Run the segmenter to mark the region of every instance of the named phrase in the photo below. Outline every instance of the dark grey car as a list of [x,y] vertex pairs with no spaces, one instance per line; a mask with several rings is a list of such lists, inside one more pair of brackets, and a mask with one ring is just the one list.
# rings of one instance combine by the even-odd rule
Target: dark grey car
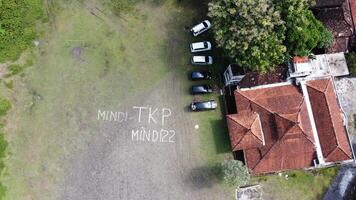
[[212,75],[211,72],[207,71],[195,71],[191,73],[191,79],[194,80],[208,80],[212,79]]
[[209,85],[195,85],[194,87],[193,85],[191,90],[192,94],[201,94],[212,93],[213,91],[212,87]]
[[202,111],[213,110],[217,108],[217,103],[213,100],[208,100],[210,101],[196,102],[191,103],[190,107],[192,111]]

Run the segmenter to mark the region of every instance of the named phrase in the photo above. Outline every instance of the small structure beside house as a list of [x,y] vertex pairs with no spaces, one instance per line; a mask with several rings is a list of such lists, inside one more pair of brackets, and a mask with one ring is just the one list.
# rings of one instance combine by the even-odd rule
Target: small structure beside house
[[262,197],[263,193],[262,188],[260,185],[254,185],[252,186],[241,187],[237,189],[236,190],[236,200],[260,200],[264,199]]
[[344,53],[334,53],[332,54],[326,54],[316,55],[311,58],[305,57],[297,57],[293,58],[289,65],[289,79],[294,78],[314,77],[330,76],[336,77],[345,76],[349,75],[349,71]]
[[237,85],[244,77],[245,75],[245,71],[244,73],[243,68],[235,64],[230,64],[227,68],[223,74],[224,82],[225,86],[233,85]]

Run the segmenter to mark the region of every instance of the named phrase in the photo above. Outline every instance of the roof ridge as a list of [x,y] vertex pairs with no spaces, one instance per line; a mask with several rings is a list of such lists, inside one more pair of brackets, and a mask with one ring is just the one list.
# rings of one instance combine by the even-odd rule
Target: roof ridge
[[353,159],[351,158],[350,157],[343,149],[344,148],[340,148],[340,146],[337,146],[337,148],[339,148],[348,158]]
[[326,157],[326,158],[336,151],[337,150],[341,150],[349,159],[350,157],[342,148],[341,149],[339,145],[335,147]]
[[[326,88],[324,94],[324,96],[326,100],[327,108],[329,116],[330,117],[333,129],[332,129],[336,139],[336,141],[339,147],[340,142],[339,144],[339,141],[338,134],[336,134],[334,121],[331,114],[329,102],[328,98],[325,92],[327,91],[328,88],[329,90],[330,85],[333,87],[330,83],[331,83],[330,79],[328,85]],[[338,106],[339,110],[341,109]],[[333,88],[332,88],[333,90],[335,89]]]
[[[242,124],[240,120],[235,119],[231,117],[230,116],[232,115],[228,115],[229,118],[236,123],[237,123],[244,128],[248,130],[250,130],[250,128],[245,126],[246,125]],[[239,115],[237,114],[231,114],[234,115]]]
[[[310,137],[309,139],[309,135],[306,134],[304,130],[300,125],[302,124],[300,123],[298,123],[300,130],[301,128],[302,134],[303,136],[304,134],[305,138],[306,138],[314,145],[315,145],[314,142],[316,141],[312,141]],[[301,114],[302,106],[305,102],[305,98],[303,95],[302,99],[303,97],[303,100],[300,105],[299,108],[298,114],[298,118],[299,118]],[[309,118],[309,115],[306,116]]]
[[319,92],[325,93],[326,90],[329,86],[331,81],[330,78],[322,78],[324,79],[310,80],[313,81],[327,80],[328,82],[324,90],[323,91],[318,89],[317,87],[309,84],[308,83],[306,84],[307,86],[312,88],[318,91]]
[[[253,103],[261,107],[267,111],[273,114],[273,111],[269,110],[269,109],[262,105],[261,105],[250,98],[246,95],[245,95],[242,93],[238,92],[238,90],[235,91],[237,92],[250,101],[250,103]],[[262,95],[260,94],[258,95],[256,96],[258,96]]]
[[[260,164],[272,149],[274,147],[278,144],[282,142],[284,137],[285,137],[286,134],[285,134],[278,140],[272,145],[270,149],[268,149],[268,150],[262,157],[255,165],[252,169],[253,170]],[[305,138],[314,146],[314,143],[313,142],[308,139],[310,138],[304,137]]]

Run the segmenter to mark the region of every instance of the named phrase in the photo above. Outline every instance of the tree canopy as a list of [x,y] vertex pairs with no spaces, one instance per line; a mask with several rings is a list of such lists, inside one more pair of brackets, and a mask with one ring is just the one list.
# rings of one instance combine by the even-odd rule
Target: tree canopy
[[235,64],[236,63],[250,70],[263,72],[274,69],[276,65],[281,64],[290,56],[302,56],[310,54],[311,50],[317,47],[322,48],[326,47],[332,43],[332,35],[315,17],[309,7],[312,0],[215,0],[209,4],[209,15],[212,19],[214,35],[218,46],[222,48]]
[[247,169],[243,164],[241,161],[235,160],[229,160],[222,163],[222,170],[224,181],[229,185],[237,187],[245,185],[248,181],[249,179],[249,175]]
[[233,61],[242,66],[248,66],[251,70],[266,71],[277,63],[283,62],[286,48],[283,44],[285,38],[284,33],[285,32],[284,23],[280,16],[280,13],[274,9],[273,5],[271,0],[218,0],[209,4],[209,15],[213,20],[214,33],[217,44],[224,49],[227,54],[231,57]]
[[311,50],[315,48],[323,48],[327,47],[332,43],[333,37],[331,33],[325,28],[321,22],[316,19],[309,7],[312,2],[309,0],[275,0],[276,9],[280,11],[282,16],[286,23],[286,45],[290,56],[304,56],[309,55]]

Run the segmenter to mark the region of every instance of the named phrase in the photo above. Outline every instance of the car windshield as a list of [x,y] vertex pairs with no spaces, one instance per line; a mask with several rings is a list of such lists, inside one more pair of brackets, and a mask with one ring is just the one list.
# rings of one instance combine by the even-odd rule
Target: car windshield
[[202,22],[205,27],[208,27],[207,23],[205,21],[203,22]]
[[208,47],[208,43],[206,42],[204,42],[204,47],[207,48]]

